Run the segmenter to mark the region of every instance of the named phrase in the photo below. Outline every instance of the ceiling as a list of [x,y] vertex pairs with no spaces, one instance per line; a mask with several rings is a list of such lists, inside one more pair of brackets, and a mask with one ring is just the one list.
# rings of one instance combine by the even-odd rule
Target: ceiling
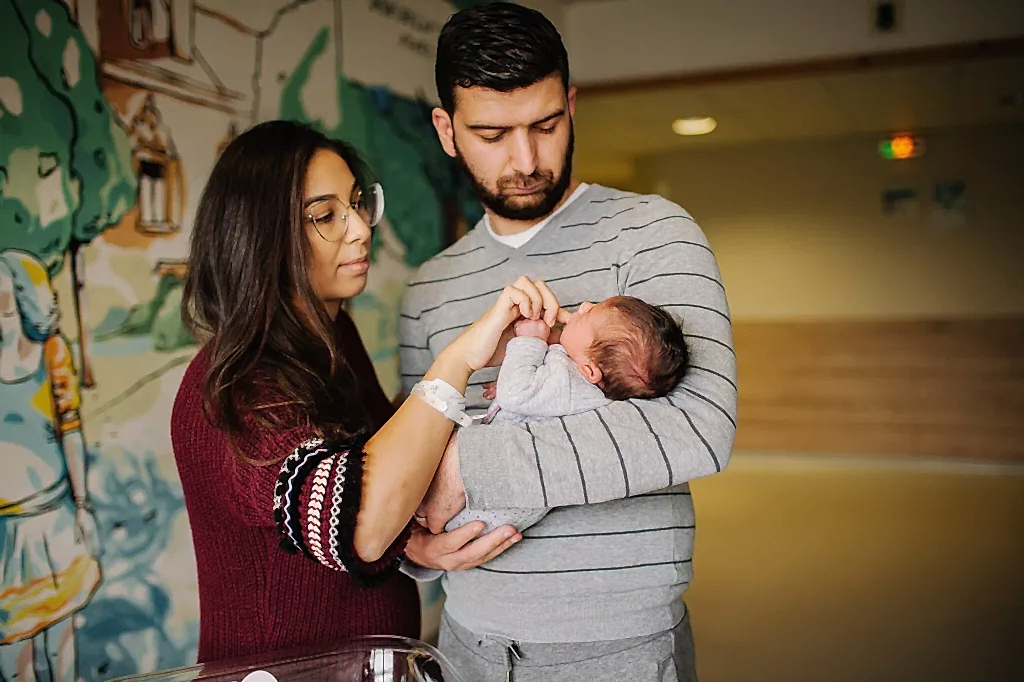
[[[576,167],[582,178],[598,181],[622,181],[632,176],[636,158],[683,150],[810,138],[838,137],[870,133],[883,134],[1024,121],[1024,56],[796,77],[702,85],[657,86],[649,89],[587,94],[584,87],[579,94],[576,115]],[[713,116],[719,124],[713,133],[699,137],[680,137],[670,130],[674,119],[687,116]],[[1015,105],[1004,100],[1016,98]]]

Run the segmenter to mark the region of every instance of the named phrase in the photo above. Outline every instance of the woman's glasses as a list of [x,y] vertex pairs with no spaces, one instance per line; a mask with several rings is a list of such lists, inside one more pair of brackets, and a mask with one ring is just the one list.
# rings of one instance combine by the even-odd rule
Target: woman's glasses
[[328,242],[337,242],[343,239],[348,230],[350,213],[354,211],[370,229],[375,227],[383,217],[384,207],[383,189],[379,183],[373,183],[365,190],[357,190],[351,204],[347,204],[336,198],[327,198],[310,205],[306,210],[306,218],[312,222],[319,235]]

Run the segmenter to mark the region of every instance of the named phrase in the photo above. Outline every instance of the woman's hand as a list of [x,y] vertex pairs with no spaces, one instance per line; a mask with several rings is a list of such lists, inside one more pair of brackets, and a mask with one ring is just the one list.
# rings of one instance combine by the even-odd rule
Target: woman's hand
[[522,275],[516,282],[503,290],[496,301],[483,315],[452,342],[446,350],[461,355],[469,369],[473,371],[499,363],[505,347],[499,343],[510,335],[510,327],[517,319],[542,320],[551,328],[559,317],[560,308],[556,297],[542,280],[535,282]]

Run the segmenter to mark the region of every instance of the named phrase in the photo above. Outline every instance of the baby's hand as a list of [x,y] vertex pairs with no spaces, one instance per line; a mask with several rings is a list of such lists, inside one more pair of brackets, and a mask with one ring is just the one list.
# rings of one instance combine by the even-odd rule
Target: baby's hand
[[532,337],[540,339],[547,342],[552,329],[541,319],[537,320],[521,319],[514,324],[515,333],[517,337]]
[[496,382],[489,382],[483,385],[483,398],[486,400],[493,401],[496,397]]

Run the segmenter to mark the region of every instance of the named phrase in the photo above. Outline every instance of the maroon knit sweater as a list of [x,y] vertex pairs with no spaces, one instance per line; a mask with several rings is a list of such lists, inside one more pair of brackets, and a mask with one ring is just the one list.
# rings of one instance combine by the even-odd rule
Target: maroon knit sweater
[[[357,558],[351,542],[361,489],[362,453],[358,442],[320,443],[307,425],[276,433],[254,425],[239,442],[240,449],[252,460],[276,460],[290,454],[288,460],[267,466],[254,466],[237,458],[223,433],[209,425],[202,407],[202,389],[209,358],[204,348],[189,365],[176,397],[171,420],[172,442],[193,537],[198,575],[200,607],[199,662],[205,662],[279,650],[324,647],[359,635],[392,634],[418,638],[420,633],[420,605],[415,582],[395,571],[409,532],[399,537],[382,560],[368,565]],[[362,400],[368,405],[375,431],[394,411],[378,382],[366,351],[350,318],[340,311],[336,326],[339,347],[357,376]]]

